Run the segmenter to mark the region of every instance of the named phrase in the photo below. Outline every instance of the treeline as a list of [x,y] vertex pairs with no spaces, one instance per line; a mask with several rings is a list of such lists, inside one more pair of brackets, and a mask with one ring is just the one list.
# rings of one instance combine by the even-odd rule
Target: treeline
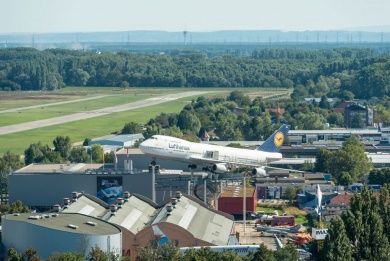
[[[152,261],[156,260],[161,261],[184,261],[201,260],[218,261],[222,260],[239,261],[255,261],[259,260],[270,261],[287,261],[298,260],[299,255],[297,251],[292,245],[288,244],[283,248],[276,251],[269,250],[262,244],[257,251],[246,256],[242,257],[235,253],[230,251],[218,252],[213,252],[207,247],[196,250],[192,249],[183,253],[180,252],[178,247],[177,247],[171,243],[159,246],[154,243],[156,242],[151,242],[151,246],[140,248],[138,255],[135,260],[140,261]],[[62,261],[66,260],[79,261],[83,261],[87,260],[92,261],[127,261],[131,260],[130,257],[122,257],[114,253],[106,253],[96,246],[92,248],[88,254],[76,253],[69,252],[65,253],[55,253],[46,259],[48,261]],[[32,261],[38,261],[42,260],[36,250],[32,248],[27,249],[22,254],[12,248],[7,251],[8,260],[19,261],[27,260]]]
[[333,218],[329,227],[328,234],[321,249],[321,245],[317,245],[317,249],[314,253],[318,260],[334,261],[343,260],[347,261],[358,260],[390,260],[390,247],[389,243],[390,237],[390,186],[386,185],[378,194],[374,194],[373,192],[366,188],[360,194],[356,194],[352,197],[349,210],[343,213],[341,217]]
[[368,49],[325,49],[321,50],[301,49],[263,49],[255,51],[248,57],[229,55],[210,57],[202,53],[156,54],[133,54],[128,52],[108,53],[97,53],[56,49],[40,51],[28,48],[0,49],[0,90],[53,90],[66,86],[108,86],[173,87],[297,87],[298,94],[321,96],[337,96],[346,91],[352,93],[358,98],[382,97],[389,94],[390,86],[390,76],[388,72],[390,65],[390,57],[386,54],[380,54]]
[[[278,102],[272,101],[268,101],[258,97],[252,100],[241,92],[233,90],[227,98],[211,98],[199,97],[183,108],[181,112],[168,114],[162,113],[156,117],[148,121],[146,125],[142,126],[133,122],[127,123],[122,130],[122,134],[130,134],[143,132],[144,136],[148,138],[153,135],[158,134],[173,136],[190,140],[197,140],[197,137],[202,137],[205,131],[209,133],[212,139],[229,140],[233,141],[238,140],[263,140],[269,136],[276,129],[283,123],[288,123],[294,129],[323,129],[326,123],[330,123],[331,126],[340,127],[344,127],[344,119],[342,114],[332,111],[329,104],[325,101],[315,104],[302,103],[292,100],[285,100]],[[285,112],[277,113],[282,110]]]

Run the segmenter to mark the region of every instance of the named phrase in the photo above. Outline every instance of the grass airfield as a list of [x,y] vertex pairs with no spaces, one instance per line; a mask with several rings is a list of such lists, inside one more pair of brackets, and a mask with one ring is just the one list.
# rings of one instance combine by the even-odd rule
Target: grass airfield
[[[274,96],[288,95],[289,90],[278,88],[267,89],[263,88],[151,88],[131,88],[87,87],[68,87],[57,91],[49,92],[0,92],[0,127],[21,123],[67,115],[79,112],[87,112],[96,109],[102,109],[110,106],[123,104],[169,94],[187,91],[208,91],[202,95],[208,97],[219,96],[226,96],[232,91],[238,89],[253,97],[260,96],[267,98]],[[58,135],[69,136],[73,142],[83,141],[86,137],[93,138],[120,131],[124,124],[131,121],[143,123],[163,112],[168,113],[178,112],[188,103],[198,96],[192,96],[147,107],[114,113],[104,116],[45,127],[10,134],[0,135],[0,154],[9,151],[22,154],[29,144],[40,141],[51,146],[52,140]],[[24,108],[22,107],[37,106],[32,108]],[[65,102],[69,102],[64,104],[55,104]],[[17,110],[9,112],[4,110]],[[81,99],[90,99],[85,101]]]

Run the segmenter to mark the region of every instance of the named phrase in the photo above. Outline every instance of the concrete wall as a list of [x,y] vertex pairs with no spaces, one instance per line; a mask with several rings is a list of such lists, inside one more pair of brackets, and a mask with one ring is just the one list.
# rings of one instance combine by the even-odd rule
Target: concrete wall
[[27,248],[31,247],[35,249],[40,257],[45,259],[56,252],[83,252],[87,254],[91,248],[97,246],[103,250],[109,252],[114,252],[118,254],[122,254],[122,244],[121,233],[110,235],[88,235],[69,232],[47,228],[32,224],[28,222],[22,221],[9,220],[3,218],[2,223],[2,241],[7,252],[7,248],[14,248],[19,252],[24,252]]
[[[56,204],[62,204],[64,197],[71,197],[72,191],[83,192],[95,196],[97,193],[97,177],[118,177],[118,175],[102,174],[64,174],[55,173],[51,174],[14,174],[9,176],[9,199],[10,203],[20,200],[26,205],[34,207],[50,207]],[[178,190],[187,193],[189,176],[171,175],[156,175],[156,201],[159,204],[170,199]],[[143,173],[139,174],[128,174],[120,175],[122,178],[123,191],[140,194],[150,199],[152,198],[152,175],[148,173]]]
[[[95,196],[97,192],[97,177],[102,177],[107,176],[114,177],[118,175],[74,174],[14,174],[9,176],[9,199],[10,203],[20,200],[25,204],[29,206],[51,206],[55,204],[62,203],[64,197],[70,197],[73,191],[83,192]],[[151,199],[152,189],[151,174],[145,173],[144,174],[130,175],[121,175],[123,184],[123,191],[128,191],[131,193],[138,193]]]
[[[147,169],[151,162],[152,162],[153,158],[144,154],[129,154],[129,160],[132,160],[134,169]],[[159,164],[162,169],[180,169],[186,171],[188,171],[188,163],[185,163],[171,160],[163,159],[156,159],[157,164]],[[118,161],[118,169],[126,169],[125,165],[127,159],[126,154],[119,154],[117,155]]]

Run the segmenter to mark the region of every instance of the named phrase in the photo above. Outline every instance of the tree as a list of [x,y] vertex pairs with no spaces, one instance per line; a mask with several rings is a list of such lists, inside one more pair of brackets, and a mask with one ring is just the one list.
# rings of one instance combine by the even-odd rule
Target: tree
[[54,149],[55,147],[54,151],[58,152],[61,156],[62,158],[66,159],[69,157],[71,148],[72,146],[69,136],[64,137],[62,136],[57,136],[53,141]]
[[363,145],[357,138],[353,136],[347,140],[343,144],[342,149],[334,152],[327,150],[321,149],[319,153],[316,157],[316,170],[318,171],[331,173],[334,179],[338,184],[347,185],[362,179],[364,175],[370,171],[372,165],[365,153],[365,150]]
[[151,260],[170,261],[181,260],[179,251],[177,247],[171,243],[159,246],[148,246],[140,249],[139,253],[138,251],[137,261],[147,261]]
[[8,260],[9,261],[23,261],[23,255],[19,253],[13,248],[9,248],[7,252]]
[[183,133],[182,132],[177,126],[175,126],[165,129],[161,130],[161,134],[163,135],[170,136],[174,137],[181,138],[183,137]]
[[42,162],[44,157],[44,151],[45,151],[49,148],[45,148],[40,142],[38,143],[32,144],[25,150],[24,155],[25,164],[28,165],[32,163],[35,163]]
[[186,110],[182,110],[178,117],[178,119],[177,126],[183,131],[195,133],[197,134],[199,132],[201,125],[199,120],[197,116],[192,112],[190,112]]
[[91,141],[91,139],[87,137],[88,138],[84,138],[86,139],[84,140],[82,145],[84,146],[88,146]]
[[342,127],[344,126],[344,116],[340,113],[336,112],[332,112],[328,115],[327,119],[328,123],[333,126]]
[[293,186],[287,186],[284,192],[285,197],[289,200],[290,204],[292,204],[293,200],[296,200],[298,194],[301,189]]
[[90,261],[109,261],[109,258],[107,254],[97,246],[96,247],[92,247],[86,259]]
[[385,168],[381,169],[373,169],[369,174],[368,179],[370,184],[378,184],[383,185],[389,183],[390,183],[390,168]]
[[63,253],[55,253],[49,257],[48,256],[47,261],[84,261],[85,259],[84,255],[81,253],[76,253],[67,252]]
[[255,252],[255,253],[251,255],[250,259],[252,260],[263,261],[275,261],[277,260],[274,256],[273,252],[267,248],[264,244],[262,244],[259,246],[259,250]]
[[390,249],[387,232],[389,224],[384,222],[389,221],[388,215],[389,211],[388,206],[389,196],[389,189],[386,185],[381,191],[378,197],[374,196],[373,192],[366,188],[364,188],[360,194],[356,194],[352,197],[350,205],[350,211],[342,214],[342,219],[346,227],[348,237],[354,246],[354,257],[358,260],[387,260],[389,257]]
[[346,261],[353,260],[352,253],[352,246],[350,241],[346,233],[344,223],[341,218],[337,217],[332,220],[328,232],[327,236],[326,236],[322,253],[324,260],[333,261]]
[[352,117],[351,122],[351,126],[349,127],[354,128],[364,128],[365,126],[365,124],[363,120],[359,114],[357,113],[355,113]]
[[85,148],[83,147],[73,147],[70,152],[69,159],[70,162],[77,163],[82,163],[87,162],[89,157],[87,152]]
[[11,172],[22,167],[23,165],[23,163],[22,163],[19,155],[17,154],[11,153],[10,151],[6,151],[0,159],[0,174],[6,174]]
[[28,165],[32,163],[59,163],[63,161],[63,159],[60,154],[56,151],[52,151],[47,145],[42,145],[39,141],[38,143],[30,144],[30,146],[26,149],[24,153],[25,156],[24,161],[25,159],[25,164]]
[[39,261],[40,259],[38,255],[36,250],[32,248],[28,248],[24,253],[23,255],[27,261]]
[[131,122],[126,124],[125,125],[120,133],[125,134],[133,134],[142,133],[142,128],[140,124],[133,122]]
[[90,154],[92,154],[92,159],[94,162],[101,163],[103,162],[103,153],[104,155],[103,148],[101,146],[94,144],[90,149]]
[[295,247],[291,244],[286,244],[283,248],[279,249],[275,252],[275,259],[279,261],[284,261],[299,260],[299,256],[298,252]]
[[240,91],[234,91],[230,93],[227,99],[227,100],[232,101],[234,101],[237,105],[242,106],[246,106],[250,104],[250,100],[248,96],[244,95],[244,93]]

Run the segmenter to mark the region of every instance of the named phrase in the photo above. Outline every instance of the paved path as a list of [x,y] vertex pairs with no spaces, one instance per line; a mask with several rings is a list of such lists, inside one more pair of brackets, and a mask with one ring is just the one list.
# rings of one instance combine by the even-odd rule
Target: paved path
[[90,111],[72,114],[63,116],[46,119],[11,125],[0,127],[0,135],[3,135],[18,132],[60,124],[81,120],[108,115],[112,113],[126,111],[156,105],[167,102],[183,98],[192,96],[201,95],[208,92],[206,91],[188,91],[179,93],[166,95],[158,97],[128,103],[110,107],[108,107]]
[[78,102],[85,101],[93,100],[103,98],[112,95],[98,95],[100,96],[95,96],[86,98],[71,100],[58,102],[50,103],[39,105],[37,105],[22,107],[10,109],[0,111],[0,115],[2,113],[16,112],[25,110],[38,108],[66,104]]

